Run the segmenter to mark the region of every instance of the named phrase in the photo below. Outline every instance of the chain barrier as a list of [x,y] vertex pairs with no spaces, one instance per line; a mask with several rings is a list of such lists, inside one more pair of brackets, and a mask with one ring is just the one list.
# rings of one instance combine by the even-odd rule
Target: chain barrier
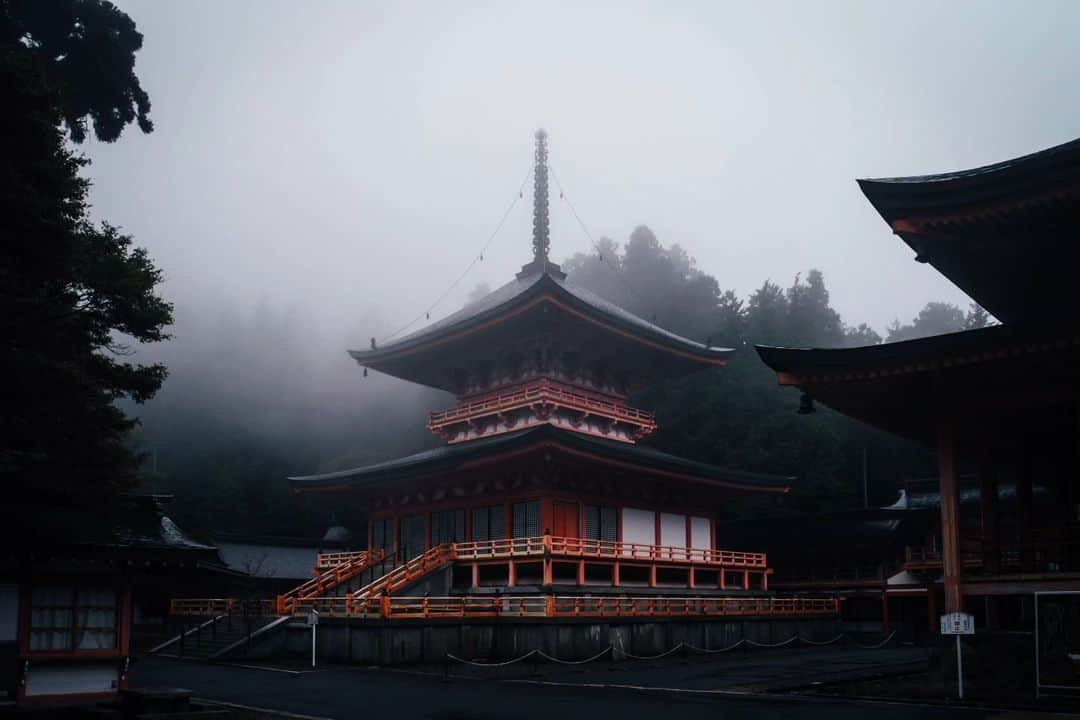
[[[786,640],[776,643],[764,643],[744,638],[726,647],[712,650],[698,647],[682,641],[672,648],[660,654],[648,656],[635,655],[626,651],[621,637],[618,638],[620,652],[623,657],[640,661],[653,661],[669,656],[683,648],[704,655],[718,654],[734,650],[744,645],[768,649],[784,647],[795,642],[799,642],[818,647],[832,645],[850,636],[846,633],[842,633],[831,639],[824,641],[816,641],[805,638],[797,634]],[[518,663],[531,657],[537,656],[554,663],[565,665],[583,665],[598,660],[610,652],[614,653],[615,646],[611,644],[595,655],[586,659],[573,661],[563,660],[550,655],[539,649],[535,649],[517,658],[502,662],[492,663],[479,662],[466,660],[449,653],[445,656],[450,660],[476,667],[502,667]],[[866,650],[880,649],[889,643],[896,635],[895,630],[877,644],[867,646],[855,643],[855,647]]]
[[547,654],[540,650],[535,651],[539,656],[556,663],[564,665],[579,665],[588,663],[597,660],[609,652],[613,650],[613,646],[609,644],[609,646],[601,651],[597,654],[587,659],[576,661],[567,661],[556,658]]

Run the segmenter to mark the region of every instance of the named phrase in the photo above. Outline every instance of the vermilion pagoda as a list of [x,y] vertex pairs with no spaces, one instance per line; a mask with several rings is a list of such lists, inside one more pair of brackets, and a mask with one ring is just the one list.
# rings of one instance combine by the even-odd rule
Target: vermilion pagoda
[[340,493],[369,512],[369,549],[406,561],[440,545],[535,538],[540,548],[548,534],[548,557],[488,557],[483,551],[465,563],[459,557],[444,590],[559,586],[599,588],[678,588],[685,590],[766,590],[769,570],[762,554],[721,551],[725,539],[715,537],[714,512],[740,493],[786,493],[791,479],[729,470],[680,458],[635,444],[657,427],[652,413],[627,405],[627,395],[656,382],[724,364],[732,350],[707,346],[670,333],[568,282],[559,267],[549,261],[547,137],[539,131],[536,148],[533,260],[510,282],[479,301],[418,332],[383,346],[349,353],[363,367],[456,394],[458,407],[431,413],[427,427],[447,441],[445,447],[369,467],[291,479],[298,493]]
[[[716,513],[739,495],[786,494],[792,478],[734,471],[669,455],[636,443],[657,428],[653,414],[627,405],[627,395],[656,382],[723,365],[732,351],[681,338],[568,283],[560,268],[549,261],[547,136],[540,130],[536,146],[533,258],[510,282],[484,298],[410,336],[351,354],[362,367],[456,394],[458,407],[430,414],[428,427],[447,442],[437,449],[362,468],[289,479],[297,493],[335,493],[367,522],[367,550],[320,557],[314,579],[273,601],[274,612],[288,616],[314,607],[326,615],[364,620],[372,618],[617,616],[621,617],[835,615],[839,605],[834,599],[777,599],[768,594],[769,567],[764,553],[725,549],[725,538],[716,535]],[[173,612],[202,615],[230,611],[235,601],[176,600]]]

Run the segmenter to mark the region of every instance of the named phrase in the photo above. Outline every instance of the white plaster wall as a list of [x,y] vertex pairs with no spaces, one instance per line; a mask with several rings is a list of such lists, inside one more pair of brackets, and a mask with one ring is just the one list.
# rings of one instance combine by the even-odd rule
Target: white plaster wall
[[105,662],[86,662],[58,665],[36,664],[32,663],[26,678],[26,696],[108,692],[116,689],[119,681],[119,669],[113,660]]
[[668,513],[661,513],[661,518],[660,522],[661,528],[661,545],[671,547],[686,548],[686,530],[687,516],[682,514]]
[[[637,543],[649,545],[655,545],[655,515],[654,511],[629,508],[622,508],[622,541],[628,543]],[[641,556],[647,556],[647,552],[643,551]]]
[[712,545],[711,530],[710,520],[708,518],[691,516],[691,547],[698,549],[711,549]]

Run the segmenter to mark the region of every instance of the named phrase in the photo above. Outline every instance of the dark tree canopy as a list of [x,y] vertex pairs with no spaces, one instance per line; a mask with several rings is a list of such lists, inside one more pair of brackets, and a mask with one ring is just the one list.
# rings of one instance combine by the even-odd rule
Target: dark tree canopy
[[731,290],[723,290],[716,278],[698,269],[693,260],[677,244],[666,248],[647,227],[636,228],[624,248],[605,238],[596,254],[575,256],[563,264],[571,280],[640,315],[685,336],[737,349],[726,367],[659,384],[633,401],[656,412],[660,430],[643,442],[680,455],[737,468],[798,476],[791,502],[806,509],[846,507],[861,502],[862,452],[868,453],[874,501],[891,502],[901,481],[933,467],[925,451],[819,406],[813,415],[797,415],[798,394],[777,386],[776,376],[754,354],[752,344],[811,347],[844,347],[879,344],[882,337],[866,324],[847,326],[831,304],[823,273],[815,269],[795,277],[787,288],[768,279],[744,300]]
[[136,122],[143,132],[150,133],[154,126],[149,118],[150,102],[135,73],[135,54],[142,46],[143,39],[130,17],[105,0],[0,0],[0,44],[7,46],[20,45],[33,55],[42,68],[49,86],[57,93],[59,115],[74,141],[80,143],[86,139],[88,117],[98,140],[114,142],[129,123]]
[[991,324],[992,319],[985,309],[975,303],[971,304],[966,314],[958,307],[950,303],[942,302],[928,302],[910,324],[901,324],[897,319],[887,329],[887,342],[894,342],[981,328]]
[[10,491],[92,496],[109,490],[129,488],[135,483],[138,459],[125,443],[133,422],[115,404],[124,397],[140,402],[152,396],[166,376],[163,365],[137,365],[126,360],[128,342],[152,342],[167,338],[164,329],[171,321],[171,306],[155,293],[162,276],[143,249],[132,247],[132,239],[111,225],[91,223],[87,211],[88,182],[78,174],[85,160],[69,151],[60,125],[67,111],[34,52],[19,43],[0,46],[0,91],[6,102],[0,117],[0,154],[4,159],[4,172],[0,174],[0,214],[5,232],[0,267],[0,317],[3,323],[4,411],[0,418],[0,474]]

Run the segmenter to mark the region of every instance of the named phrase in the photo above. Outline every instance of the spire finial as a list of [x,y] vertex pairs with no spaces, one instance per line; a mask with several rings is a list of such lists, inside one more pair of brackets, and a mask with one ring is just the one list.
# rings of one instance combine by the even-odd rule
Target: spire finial
[[541,262],[547,262],[550,241],[549,236],[549,218],[548,195],[547,134],[545,130],[541,128],[535,134],[536,142],[534,180],[534,209],[533,238],[534,260]]

